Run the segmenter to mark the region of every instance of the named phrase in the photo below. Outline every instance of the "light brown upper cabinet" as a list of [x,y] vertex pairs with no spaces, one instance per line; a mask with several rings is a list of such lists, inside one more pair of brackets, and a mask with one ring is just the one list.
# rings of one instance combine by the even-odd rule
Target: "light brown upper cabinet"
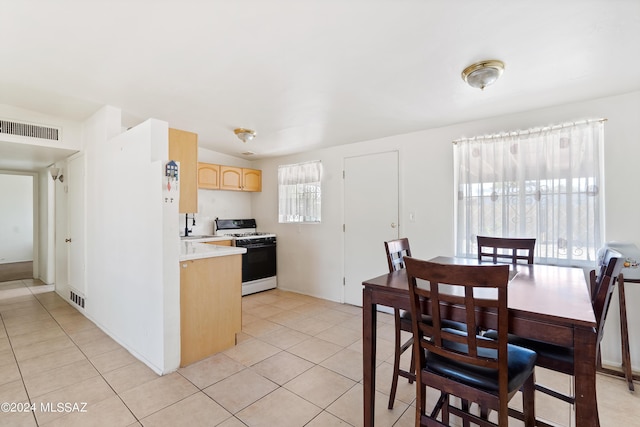
[[180,162],[179,176],[180,192],[179,213],[194,213],[198,212],[197,195],[197,134],[190,132],[169,128],[169,159]]
[[262,188],[262,174],[261,170],[242,168],[243,184],[243,191],[261,192]]
[[213,164],[207,163],[198,163],[198,188],[209,189],[220,189],[220,165]]
[[262,190],[261,174],[261,170],[226,166],[220,166],[220,190],[251,191],[258,192]]

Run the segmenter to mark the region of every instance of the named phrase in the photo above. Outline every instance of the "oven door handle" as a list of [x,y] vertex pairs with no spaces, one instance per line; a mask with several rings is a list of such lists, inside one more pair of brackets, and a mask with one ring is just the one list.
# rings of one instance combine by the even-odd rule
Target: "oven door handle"
[[275,242],[274,244],[244,244],[240,246],[236,246],[239,247],[249,249],[261,248],[265,248],[276,247],[276,246]]

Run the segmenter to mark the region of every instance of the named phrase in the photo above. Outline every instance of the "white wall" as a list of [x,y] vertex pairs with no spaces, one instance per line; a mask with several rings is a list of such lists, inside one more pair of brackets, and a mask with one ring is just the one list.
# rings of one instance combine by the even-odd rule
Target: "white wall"
[[87,271],[85,314],[107,333],[158,373],[170,372],[178,368],[180,357],[179,332],[179,242],[177,224],[177,198],[174,204],[163,203],[163,168],[168,156],[168,128],[166,122],[150,120],[120,134],[120,112],[112,107],[106,107],[91,118],[86,125],[86,203],[87,233],[86,237]]
[[[452,141],[459,138],[510,130],[524,129],[590,118],[606,118],[605,133],[605,174],[606,240],[630,241],[640,245],[640,195],[634,185],[640,181],[640,142],[636,128],[640,110],[640,91],[627,94],[461,124],[284,157],[257,161],[254,166],[263,170],[263,192],[253,196],[254,214],[261,228],[278,233],[278,287],[337,301],[342,301],[343,252],[343,192],[342,171],[344,157],[398,149],[400,154],[400,235],[411,239],[413,256],[424,258],[454,254],[454,206]],[[324,166],[322,224],[277,224],[277,165],[320,159]],[[614,301],[610,310],[603,347],[603,361],[615,364],[620,361],[617,306]],[[631,337],[632,364],[636,370],[640,369],[640,311],[629,310],[630,332],[638,338]],[[628,308],[640,305],[640,285],[626,287]],[[408,221],[409,212],[416,212],[416,222]],[[384,203],[384,195],[380,195],[380,203]]]
[[0,173],[0,210],[1,214],[0,227],[0,264],[29,261],[33,261],[34,215],[34,177],[30,174],[17,174]]

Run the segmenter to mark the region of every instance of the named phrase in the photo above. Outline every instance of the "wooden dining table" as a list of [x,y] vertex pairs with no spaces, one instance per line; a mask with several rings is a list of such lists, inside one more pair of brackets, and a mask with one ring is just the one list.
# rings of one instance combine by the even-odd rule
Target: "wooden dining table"
[[[596,396],[596,321],[592,306],[587,281],[583,270],[579,268],[553,266],[540,264],[511,265],[512,277],[508,286],[509,331],[521,337],[534,339],[574,348],[574,380],[576,425],[582,427],[599,426]],[[373,427],[375,420],[375,378],[377,305],[410,310],[409,292],[406,270],[401,270],[363,281],[363,319],[364,427]],[[437,257],[429,261],[447,264],[466,265],[488,264],[469,258]]]

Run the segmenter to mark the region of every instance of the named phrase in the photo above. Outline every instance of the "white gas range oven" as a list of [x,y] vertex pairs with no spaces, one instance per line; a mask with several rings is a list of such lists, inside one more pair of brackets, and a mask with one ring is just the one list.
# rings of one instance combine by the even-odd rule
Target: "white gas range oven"
[[242,296],[277,287],[276,264],[276,235],[272,233],[258,232],[255,219],[215,219],[216,236],[234,236],[235,246],[246,248],[247,252],[242,255]]

